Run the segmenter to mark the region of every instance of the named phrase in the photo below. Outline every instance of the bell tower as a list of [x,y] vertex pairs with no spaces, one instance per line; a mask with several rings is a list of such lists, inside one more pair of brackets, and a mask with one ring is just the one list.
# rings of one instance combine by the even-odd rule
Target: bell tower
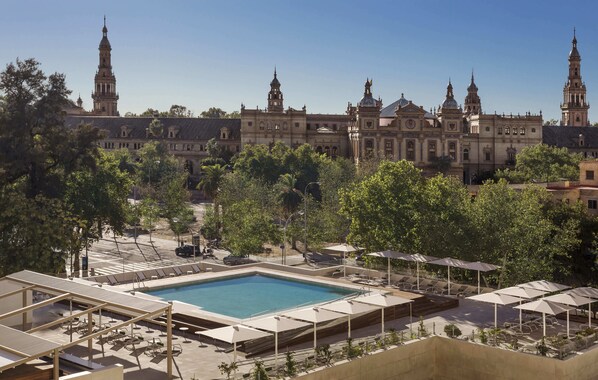
[[268,94],[268,112],[275,112],[282,113],[284,109],[283,102],[283,95],[280,89],[281,84],[277,78],[276,67],[274,70],[274,77],[270,84],[271,88]]
[[561,125],[570,126],[585,126],[589,125],[588,118],[588,113],[589,105],[586,99],[586,88],[585,84],[582,80],[581,73],[581,57],[577,49],[577,41],[574,28],[574,34],[572,42],[572,48],[569,54],[569,72],[568,79],[563,90],[563,103],[561,104],[562,116]]
[[478,94],[478,89],[475,83],[473,71],[472,70],[471,82],[467,89],[468,94],[465,99],[464,106],[465,104],[464,111],[465,115],[477,114],[481,114],[482,110],[481,109],[481,102],[480,98]]
[[106,18],[104,15],[104,25],[102,31],[102,39],[99,45],[99,63],[94,82],[94,91],[92,92],[93,106],[93,113],[98,115],[107,116],[118,116],[117,104],[119,96],[116,90],[116,80],[112,71],[111,58],[111,46],[107,36]]

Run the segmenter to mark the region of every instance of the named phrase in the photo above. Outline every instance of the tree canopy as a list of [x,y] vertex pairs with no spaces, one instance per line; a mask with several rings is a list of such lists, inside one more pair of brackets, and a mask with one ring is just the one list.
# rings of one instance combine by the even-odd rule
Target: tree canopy
[[567,148],[560,148],[537,143],[537,145],[525,147],[516,157],[516,164],[514,169],[506,169],[497,171],[496,177],[500,178],[504,178],[513,183],[546,182],[565,180],[579,180],[579,163],[583,157],[579,154],[569,153]]

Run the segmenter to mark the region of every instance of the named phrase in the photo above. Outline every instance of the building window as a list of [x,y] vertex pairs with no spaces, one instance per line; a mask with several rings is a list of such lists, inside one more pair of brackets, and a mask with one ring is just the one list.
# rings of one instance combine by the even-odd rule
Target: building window
[[406,144],[406,159],[410,161],[415,161],[415,142],[412,140],[408,140]]
[[298,128],[300,124],[297,122],[294,123],[295,128]]
[[368,128],[372,128],[373,124],[371,121],[367,121],[366,123],[366,127]]
[[531,130],[532,133],[535,133],[536,131],[535,127],[534,129],[533,127]]
[[490,127],[486,126],[488,127],[485,127],[486,132],[489,132],[490,131]]
[[513,135],[517,135],[518,134],[518,130],[517,127],[513,127]]
[[450,156],[451,160],[455,160],[456,154],[455,156],[456,148],[456,143],[454,142],[449,142],[448,146],[449,154],[449,158]]
[[521,127],[520,130],[520,135],[525,135],[525,128]]
[[247,123],[248,127],[250,127],[254,124],[250,121]]
[[311,124],[309,123],[306,124],[306,129],[309,130],[311,129]]
[[434,141],[432,141],[428,143],[428,160],[431,160],[436,158],[436,142]]
[[503,128],[499,127],[497,133],[498,135],[502,135],[502,129]]
[[487,161],[491,161],[491,152],[488,148],[487,150],[484,150],[484,160]]
[[510,127],[505,127],[504,132],[505,130],[505,135],[509,135],[510,133]]
[[598,201],[594,199],[589,199],[588,202],[588,209],[597,209],[598,207]]
[[385,157],[388,158],[392,158],[393,156],[394,151],[393,140],[389,139],[385,139],[385,143],[384,141],[385,147]]
[[261,122],[259,128],[260,130],[264,130],[264,122]]
[[586,173],[586,180],[594,180],[594,171],[592,170],[587,170]]
[[366,139],[365,142],[365,149],[366,157],[373,157],[374,147],[374,141],[371,139]]
[[332,149],[332,158],[336,158],[336,157],[338,153],[338,148],[335,146],[333,146]]
[[469,149],[465,148],[464,150],[463,148],[463,160],[468,161],[469,159]]

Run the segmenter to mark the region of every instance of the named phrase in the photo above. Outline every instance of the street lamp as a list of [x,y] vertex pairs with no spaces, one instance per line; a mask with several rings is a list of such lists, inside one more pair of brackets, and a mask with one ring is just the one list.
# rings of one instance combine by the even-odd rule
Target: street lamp
[[303,195],[304,197],[304,227],[305,231],[304,242],[304,251],[305,249],[304,258],[307,253],[308,251],[308,227],[307,222],[308,224],[307,217],[307,191],[310,185],[315,184],[320,185],[320,182],[311,182],[306,185]]
[[299,210],[288,217],[285,223],[283,230],[283,236],[282,257],[282,265],[286,265],[286,231],[289,223],[294,216],[299,215],[299,216],[303,215],[303,211]]

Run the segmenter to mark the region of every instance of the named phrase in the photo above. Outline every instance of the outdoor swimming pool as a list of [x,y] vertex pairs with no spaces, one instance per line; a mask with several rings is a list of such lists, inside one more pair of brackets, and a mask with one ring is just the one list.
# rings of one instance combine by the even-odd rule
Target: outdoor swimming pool
[[146,293],[167,300],[174,300],[194,305],[206,311],[242,319],[253,316],[339,299],[358,292],[357,291],[346,288],[259,274],[253,274],[237,277],[214,280],[179,286],[147,291]]

